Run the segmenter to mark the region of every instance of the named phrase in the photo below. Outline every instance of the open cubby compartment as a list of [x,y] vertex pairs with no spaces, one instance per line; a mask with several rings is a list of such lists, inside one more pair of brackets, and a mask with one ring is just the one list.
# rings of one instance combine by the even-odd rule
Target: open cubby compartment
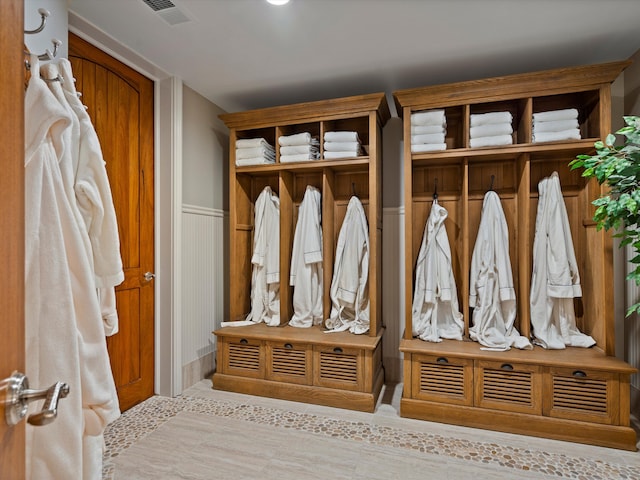
[[361,154],[358,156],[368,156],[371,148],[376,146],[370,146],[370,136],[369,132],[370,124],[370,118],[367,114],[362,116],[342,118],[338,118],[322,121],[321,136],[322,151],[324,156],[324,135],[326,132],[347,131],[351,132],[353,131],[357,132],[361,145]]
[[[404,228],[411,227],[411,247],[410,264],[407,271],[412,273],[406,288],[410,289],[411,299],[414,295],[416,267],[424,233],[434,200],[434,191],[437,182],[438,204],[447,210],[447,217],[445,221],[445,226],[452,254],[452,267],[458,294],[459,307],[461,312],[468,312],[468,298],[464,299],[466,291],[468,296],[468,271],[464,250],[463,237],[465,230],[464,226],[465,172],[465,165],[459,162],[423,162],[414,164],[412,179],[411,217],[408,225]],[[411,318],[411,308],[407,313],[408,324],[406,334],[410,338],[412,333]],[[465,315],[465,333],[468,327],[467,315]]]
[[231,214],[235,216],[232,220],[233,235],[235,240],[231,246],[235,266],[231,271],[232,280],[239,288],[232,289],[230,299],[230,320],[243,320],[250,311],[251,307],[251,281],[252,269],[251,258],[253,254],[253,240],[255,221],[255,203],[258,197],[265,187],[269,186],[275,194],[279,194],[279,177],[275,175],[259,175],[237,174],[235,178],[235,208]]
[[[450,106],[452,107],[434,108],[426,108],[428,109],[417,108],[411,109],[411,114],[429,110],[444,110],[446,123],[445,132],[445,137],[446,149],[449,150],[462,148],[466,145],[465,132],[468,128],[465,123],[465,110],[464,106]],[[411,121],[409,119],[404,121],[408,124],[409,131],[411,131]],[[430,156],[439,152],[429,152]],[[420,155],[420,153],[414,153],[414,155]]]
[[[268,143],[275,148],[277,143],[276,132],[275,128],[271,127],[267,127],[263,128],[259,128],[243,130],[236,130],[236,140],[241,139],[247,139],[262,138]],[[233,150],[235,151],[235,147]]]
[[574,108],[578,110],[578,122],[582,139],[592,138],[592,139],[604,137],[610,132],[600,132],[600,90],[587,90],[575,92],[545,96],[534,97],[533,102],[532,113],[536,113],[559,110]]
[[529,138],[525,132],[527,132],[526,120],[527,112],[530,112],[530,102],[526,99],[517,99],[471,104],[469,107],[469,128],[465,133],[465,146],[469,146],[470,135],[471,115],[475,115],[496,112],[500,112],[507,111],[511,113],[512,117],[511,125],[513,129],[512,138],[512,144],[529,143]]
[[276,135],[276,157],[278,162],[280,161],[281,153],[281,147],[279,143],[279,138],[282,136],[286,136],[304,133],[309,133],[312,139],[318,140],[318,150],[320,150],[319,144],[321,141],[320,122],[309,122],[307,123],[300,123],[281,125],[275,129]]
[[602,230],[598,231],[592,219],[593,207],[590,202],[599,195],[600,187],[595,181],[587,181],[581,176],[579,171],[571,170],[567,165],[573,158],[559,156],[552,160],[546,158],[540,159],[532,156],[530,179],[529,243],[533,249],[539,193],[538,185],[541,180],[554,172],[558,172],[562,192],[567,212],[580,278],[582,297],[574,299],[576,324],[580,331],[593,337],[596,342],[596,347],[602,350],[608,355],[612,354],[614,345],[612,318],[613,290],[611,286],[613,282],[612,271],[605,266],[612,261],[612,244],[610,236]]

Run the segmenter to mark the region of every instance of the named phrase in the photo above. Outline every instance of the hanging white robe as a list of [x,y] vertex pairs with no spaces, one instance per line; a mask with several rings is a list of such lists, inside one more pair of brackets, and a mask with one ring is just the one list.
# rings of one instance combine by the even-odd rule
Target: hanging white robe
[[595,340],[579,331],[576,324],[573,299],[582,295],[579,275],[566,208],[562,194],[558,175],[555,171],[551,176],[540,181],[538,185],[539,197],[533,251],[533,266],[530,299],[530,307],[531,321],[535,343],[549,349],[563,349],[567,346],[588,347],[595,345]]
[[464,325],[463,316],[459,311],[457,292],[451,264],[451,251],[444,223],[449,213],[434,200],[425,228],[416,266],[416,273],[412,314],[412,335],[426,341],[440,342],[442,338],[462,340]]
[[468,329],[471,339],[477,341],[487,349],[496,350],[508,350],[512,346],[522,349],[533,349],[529,339],[520,335],[514,326],[516,315],[516,293],[514,287],[509,252],[508,228],[499,196],[495,191],[488,191],[484,198],[479,229],[471,260],[469,305],[473,310],[473,325]]
[[276,326],[280,325],[279,272],[279,198],[272,191],[267,185],[256,199],[255,208],[254,247],[252,259],[251,310],[246,319],[256,323],[263,322],[270,326]]
[[321,195],[319,190],[312,186],[307,186],[304,196],[299,208],[298,217],[294,236],[290,272],[290,285],[294,287],[293,296],[293,316],[289,323],[290,326],[307,328],[322,323],[323,309],[322,299],[323,287],[321,208]]
[[[66,130],[72,124],[69,112],[63,108],[40,77],[37,56],[31,56],[32,75],[25,96],[25,308],[27,373],[33,386],[48,386],[59,380],[69,383],[70,391],[68,397],[60,400],[57,420],[46,427],[26,426],[27,466],[28,478],[66,479],[75,478],[83,471],[83,435],[100,435],[106,425],[116,419],[120,414],[115,387],[111,373],[96,295],[92,293],[93,278],[84,240],[66,190],[60,163],[65,157]],[[31,412],[42,405],[30,406]]]
[[355,334],[363,334],[369,331],[370,321],[370,308],[368,287],[369,253],[369,234],[367,220],[362,204],[356,196],[351,196],[339,235],[337,244],[332,282],[330,292],[332,306],[329,318],[325,321],[325,326],[332,332],[348,330]]

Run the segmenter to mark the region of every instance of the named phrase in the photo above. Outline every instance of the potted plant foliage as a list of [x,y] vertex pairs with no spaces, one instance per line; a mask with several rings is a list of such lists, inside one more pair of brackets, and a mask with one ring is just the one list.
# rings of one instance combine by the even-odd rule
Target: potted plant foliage
[[[610,191],[593,202],[596,208],[593,218],[597,225],[597,229],[615,230],[614,237],[621,238],[620,247],[631,245],[635,254],[629,260],[635,268],[627,275],[627,279],[635,281],[636,285],[640,285],[640,116],[624,116],[625,126],[613,134],[607,135],[606,139],[595,143],[595,155],[579,155],[570,163],[571,169],[584,168],[582,176],[588,178],[596,178],[601,185],[606,183]],[[627,316],[640,311],[640,301],[628,309]],[[624,145],[615,145],[616,135],[621,135],[625,137]]]

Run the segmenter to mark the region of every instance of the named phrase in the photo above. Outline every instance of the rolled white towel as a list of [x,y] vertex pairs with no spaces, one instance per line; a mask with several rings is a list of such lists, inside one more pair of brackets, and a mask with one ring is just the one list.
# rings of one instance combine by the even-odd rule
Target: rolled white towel
[[480,114],[470,114],[470,126],[473,127],[481,125],[494,124],[502,124],[506,123],[511,124],[513,119],[511,112],[507,111],[500,111],[496,112],[491,112]]
[[328,131],[324,133],[324,142],[360,142],[358,134],[356,131]]
[[422,134],[443,133],[447,133],[446,132],[445,126],[441,125],[415,125],[411,124],[411,135]]
[[359,153],[351,150],[352,151],[325,151],[324,154],[324,158],[327,159],[335,159],[358,157]]
[[263,147],[267,147],[274,148],[263,138],[252,138],[250,139],[240,139],[236,140],[236,148],[248,148]]
[[441,151],[446,150],[447,146],[446,143],[442,143],[438,144],[411,144],[411,153],[420,153],[436,151]]
[[513,142],[512,135],[498,135],[496,136],[490,136],[474,138],[470,139],[470,147],[473,148],[489,146],[511,145]]
[[309,132],[303,132],[301,133],[283,136],[280,136],[278,139],[279,145],[282,146],[303,145],[311,143],[312,137]]
[[317,155],[308,153],[306,154],[300,154],[280,155],[280,162],[283,163],[310,161],[317,160]]
[[557,132],[539,132],[532,135],[532,142],[535,143],[555,141],[574,139],[578,140],[582,138],[581,137],[580,130],[576,128]]
[[533,121],[533,133],[546,132],[557,132],[566,130],[575,129],[579,128],[578,119],[574,118],[575,119],[569,119],[550,121]]
[[470,128],[470,138],[477,138],[490,136],[505,135],[509,135],[513,133],[513,129],[511,123],[498,123],[494,124],[488,124],[475,126]]
[[271,164],[275,163],[274,160],[268,159],[264,157],[261,156],[257,157],[242,159],[236,159],[236,166],[240,167],[243,166],[249,166],[267,164]]
[[324,151],[360,151],[360,142],[324,142]]
[[411,125],[439,125],[446,126],[446,118],[444,109],[439,109],[435,110],[427,110],[423,111],[415,112],[411,114]]
[[280,147],[280,154],[283,155],[306,154],[318,154],[319,152],[317,146],[309,145],[293,145],[289,146],[284,146]]
[[439,144],[445,142],[445,137],[444,133],[435,133],[431,134],[427,134],[411,135],[411,145],[422,144]]
[[533,122],[541,121],[545,121],[564,120],[569,119],[578,118],[578,110],[574,108],[570,108],[568,109],[564,109],[533,113]]
[[251,158],[255,157],[262,156],[275,159],[275,151],[272,149],[264,147],[255,147],[251,148],[236,148],[236,158],[238,159]]

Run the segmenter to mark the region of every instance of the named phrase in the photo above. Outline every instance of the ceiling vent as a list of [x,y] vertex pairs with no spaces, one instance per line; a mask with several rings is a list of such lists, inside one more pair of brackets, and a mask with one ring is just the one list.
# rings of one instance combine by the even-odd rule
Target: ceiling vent
[[178,9],[174,3],[169,0],[141,0],[171,26],[191,21],[191,18],[187,17],[183,12]]

